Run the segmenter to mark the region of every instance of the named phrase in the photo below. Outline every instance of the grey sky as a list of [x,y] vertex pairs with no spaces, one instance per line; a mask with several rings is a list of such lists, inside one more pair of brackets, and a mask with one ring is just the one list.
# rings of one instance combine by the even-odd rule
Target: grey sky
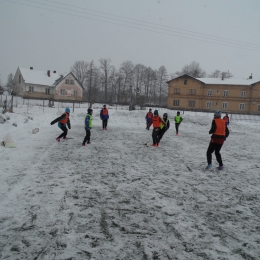
[[118,69],[121,63],[130,59],[135,65],[139,63],[157,70],[161,65],[165,66],[169,74],[181,69],[185,65],[194,60],[200,63],[201,68],[209,73],[217,69],[224,71],[228,70],[237,78],[246,78],[253,72],[253,79],[260,78],[260,0],[114,0],[0,0],[0,72],[2,83],[6,82],[8,73],[15,73],[18,66],[30,68],[32,66],[38,70],[55,70],[62,73],[68,72],[75,61],[82,60],[90,62],[92,59],[98,67],[100,58],[110,58],[114,66]]

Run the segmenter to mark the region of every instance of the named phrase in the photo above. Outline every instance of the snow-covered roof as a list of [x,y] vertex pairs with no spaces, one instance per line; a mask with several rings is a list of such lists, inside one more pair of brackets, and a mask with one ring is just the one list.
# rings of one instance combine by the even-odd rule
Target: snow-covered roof
[[184,76],[188,76],[195,79],[200,81],[206,84],[224,85],[245,85],[249,86],[255,83],[260,82],[260,79],[248,79],[230,78],[226,78],[223,80],[220,78],[195,78],[187,74],[182,74],[184,75],[178,76],[166,82],[167,83],[168,83],[175,79],[180,78]]
[[221,78],[195,78],[198,80],[206,84],[210,84],[225,85],[250,85],[260,81],[258,78],[258,80],[248,79],[229,78],[225,78],[223,81]]
[[47,69],[46,71],[32,70],[27,68],[23,68],[19,67],[20,70],[24,80],[25,80],[25,83],[37,84],[42,85],[52,86],[56,83],[54,82],[59,79],[61,75],[57,73],[54,73],[50,71],[50,78],[47,74]]

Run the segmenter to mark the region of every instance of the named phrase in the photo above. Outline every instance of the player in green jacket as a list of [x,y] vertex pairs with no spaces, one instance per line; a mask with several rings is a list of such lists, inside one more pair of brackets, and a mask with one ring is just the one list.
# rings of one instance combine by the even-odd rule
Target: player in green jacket
[[178,136],[179,128],[179,126],[183,119],[180,115],[180,113],[178,110],[177,114],[174,119],[175,121],[176,136]]
[[85,118],[85,128],[86,134],[82,144],[82,146],[85,146],[87,141],[87,145],[88,144],[92,143],[90,141],[91,131],[90,131],[92,127],[92,117],[93,111],[90,107],[87,112],[88,112]]

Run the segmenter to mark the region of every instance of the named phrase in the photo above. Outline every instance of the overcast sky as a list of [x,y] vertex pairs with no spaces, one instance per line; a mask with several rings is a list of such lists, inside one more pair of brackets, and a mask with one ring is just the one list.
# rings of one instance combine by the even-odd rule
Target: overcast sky
[[61,73],[68,72],[75,61],[83,60],[89,62],[93,60],[96,66],[99,66],[99,58],[110,58],[114,66],[118,69],[121,63],[127,60],[157,69],[164,64],[169,74],[174,73],[194,60],[199,63],[202,69],[209,73],[217,69],[223,71],[229,70],[236,78],[247,78],[252,72],[254,80],[260,78],[260,0],[113,0],[0,0],[0,72],[2,83],[6,83],[8,74],[15,73],[18,66],[40,70],[55,70]]

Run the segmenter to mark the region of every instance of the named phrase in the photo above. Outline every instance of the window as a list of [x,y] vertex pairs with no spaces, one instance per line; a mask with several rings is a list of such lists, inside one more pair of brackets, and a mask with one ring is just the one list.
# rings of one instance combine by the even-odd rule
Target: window
[[179,100],[174,100],[173,103],[174,106],[179,106]]
[[206,106],[207,108],[211,108],[212,104],[211,101],[207,101]]
[[224,92],[223,96],[227,97],[228,95],[228,90],[224,90]]
[[180,94],[180,88],[174,88],[174,94]]
[[77,97],[77,92],[78,91],[74,90],[74,97]]
[[240,111],[241,110],[244,110],[245,108],[245,104],[243,103],[242,102],[239,106]]
[[70,85],[74,85],[74,80],[72,78],[70,81]]
[[206,95],[211,96],[212,96],[212,90],[208,90],[208,94]]
[[195,101],[189,101],[189,107],[195,107]]
[[241,97],[246,97],[246,91],[241,91]]
[[187,85],[187,79],[184,79],[184,85]]
[[219,90],[216,90],[216,93],[219,94]]
[[34,91],[34,87],[33,86],[29,86],[29,93],[33,93]]
[[45,89],[45,94],[48,95],[50,95],[50,89],[48,88]]
[[189,89],[189,95],[196,95],[196,89]]
[[61,91],[60,89],[60,94],[61,96],[65,96],[65,90],[63,88]]
[[222,105],[222,109],[226,109],[227,107],[227,102],[223,102]]
[[65,83],[69,85],[69,79],[67,79],[66,78]]
[[258,105],[258,111],[260,111],[260,105]]

